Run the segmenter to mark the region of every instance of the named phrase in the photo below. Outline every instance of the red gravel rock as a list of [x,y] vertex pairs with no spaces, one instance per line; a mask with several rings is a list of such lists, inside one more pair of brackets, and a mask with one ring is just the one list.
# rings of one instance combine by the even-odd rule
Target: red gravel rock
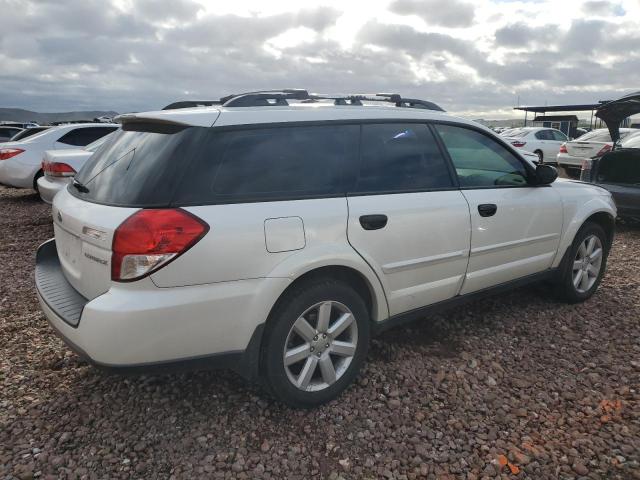
[[[52,332],[38,306],[33,285],[34,249],[52,235],[50,208],[30,192],[0,188],[0,478],[80,478],[302,478],[494,478],[576,478],[640,479],[640,228],[619,225],[606,276],[598,293],[585,304],[567,305],[556,301],[547,286],[534,286],[466,306],[390,332],[372,342],[369,358],[361,379],[337,400],[314,410],[295,411],[272,401],[259,387],[248,385],[231,372],[203,372],[179,375],[122,377],[107,374],[80,361]],[[503,457],[520,473],[513,477],[511,467],[494,461]]]

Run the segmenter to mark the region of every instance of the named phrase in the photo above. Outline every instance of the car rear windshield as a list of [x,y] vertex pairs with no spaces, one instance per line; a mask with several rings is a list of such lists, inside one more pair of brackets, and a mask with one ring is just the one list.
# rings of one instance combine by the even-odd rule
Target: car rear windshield
[[611,142],[611,135],[607,129],[597,129],[599,130],[594,130],[583,135],[577,140],[581,142],[585,141],[594,142],[603,142],[601,143]]
[[77,174],[69,190],[75,196],[93,202],[112,205],[138,207],[151,207],[259,201],[334,195],[345,192],[347,179],[352,179],[358,145],[359,125],[329,125],[308,127],[250,128],[231,131],[206,127],[173,128],[168,131],[120,131],[91,157]]

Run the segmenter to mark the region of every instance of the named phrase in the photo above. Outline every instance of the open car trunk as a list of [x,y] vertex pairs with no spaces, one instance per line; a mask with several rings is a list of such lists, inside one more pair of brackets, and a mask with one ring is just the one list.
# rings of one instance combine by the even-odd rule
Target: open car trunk
[[596,117],[601,118],[607,125],[614,143],[618,141],[620,137],[620,125],[623,120],[635,114],[640,113],[640,92],[636,92],[604,104],[596,110]]

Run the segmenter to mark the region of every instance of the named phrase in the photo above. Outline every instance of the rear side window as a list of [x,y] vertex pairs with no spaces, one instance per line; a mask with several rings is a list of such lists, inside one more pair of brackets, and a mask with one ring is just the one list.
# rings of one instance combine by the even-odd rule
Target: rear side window
[[242,199],[321,195],[341,193],[345,192],[357,146],[358,126],[333,126],[290,127],[255,129],[231,132],[227,134],[217,162],[208,163],[197,168],[201,176],[210,182],[209,193],[216,199]]
[[453,187],[453,183],[445,160],[432,133],[426,125],[417,123],[401,124],[365,124],[362,128],[360,167],[355,192],[362,193],[413,191],[447,188]]
[[554,140],[559,141],[567,141],[567,137],[561,132],[560,131],[552,130],[551,133],[553,137]]
[[488,136],[472,129],[448,125],[435,125],[436,129],[443,141],[454,165],[461,187],[473,188],[515,186],[527,186],[527,172],[524,164],[502,145]]
[[85,146],[110,133],[116,130],[118,127],[85,127],[75,129],[68,132],[59,139],[58,142],[75,146]]

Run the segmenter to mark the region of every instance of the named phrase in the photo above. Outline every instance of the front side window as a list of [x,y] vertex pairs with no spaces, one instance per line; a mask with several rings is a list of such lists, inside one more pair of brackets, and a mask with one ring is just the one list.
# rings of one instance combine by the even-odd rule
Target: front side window
[[355,191],[363,193],[412,191],[451,188],[453,184],[446,162],[429,128],[424,124],[413,123],[403,124],[393,123],[389,124],[365,124],[362,128],[360,167]]
[[441,137],[453,162],[461,187],[465,188],[478,188],[516,186],[527,186],[527,172],[523,163],[505,147],[490,137],[473,129],[448,125],[437,124],[435,128]]

